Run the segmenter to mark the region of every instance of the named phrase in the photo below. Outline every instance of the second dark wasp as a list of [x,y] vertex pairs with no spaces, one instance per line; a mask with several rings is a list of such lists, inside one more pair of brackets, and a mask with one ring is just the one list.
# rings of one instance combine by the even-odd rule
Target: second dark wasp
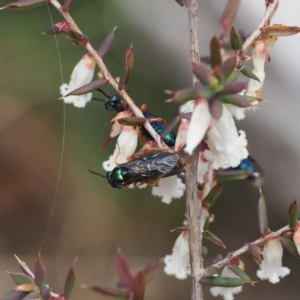
[[[110,185],[114,188],[118,188],[127,187],[131,184],[134,184],[136,186],[146,183],[150,185],[156,185],[159,180],[164,177],[167,177],[179,174],[184,171],[185,164],[185,160],[176,153],[166,152],[157,152],[159,153],[149,154],[133,160],[126,163],[120,164],[113,169],[113,170],[106,173],[106,177],[108,181]],[[102,177],[105,177],[95,172],[91,171],[93,173]]]
[[[145,119],[147,119],[151,125],[158,134],[163,136],[164,143],[170,147],[174,147],[176,138],[176,133],[171,130],[164,134],[167,124],[164,119],[156,116],[147,110],[146,111],[146,106],[145,104],[141,106],[137,105],[140,107]],[[130,109],[125,101],[118,95],[108,96],[103,90],[99,89],[97,90],[107,97],[106,99],[93,98],[94,100],[103,101],[106,109],[110,111],[121,112]],[[148,140],[153,140],[153,138],[144,127],[140,124],[140,129],[143,136]]]

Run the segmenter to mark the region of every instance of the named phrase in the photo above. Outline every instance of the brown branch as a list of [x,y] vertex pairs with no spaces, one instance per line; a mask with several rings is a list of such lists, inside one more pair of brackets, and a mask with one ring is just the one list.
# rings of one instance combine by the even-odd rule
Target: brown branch
[[[198,198],[197,192],[198,188],[197,183],[197,166],[199,158],[199,146],[194,151],[192,155],[187,157],[186,176],[186,187],[187,193],[186,197],[187,215],[190,257],[192,274],[192,291],[191,300],[199,300],[203,299],[203,288],[200,282],[202,275],[203,269],[202,246],[202,235],[200,227],[200,219],[201,203]],[[191,61],[198,63],[200,62],[199,42],[198,37],[199,37],[198,6],[198,0],[188,0],[188,7],[189,30],[190,44],[190,51]],[[198,80],[194,74],[193,77],[193,84],[195,85]]]
[[[144,115],[127,93],[125,90],[119,91],[118,88],[118,83],[110,73],[102,59],[98,54],[96,50],[92,46],[89,42],[84,46],[95,60],[105,78],[109,81],[109,83],[123,98],[126,101],[136,117],[140,117],[144,118]],[[56,0],[50,0],[51,4],[61,13],[64,18],[68,23],[71,29],[77,32],[83,34],[79,28],[71,16],[68,12],[64,12],[60,3]],[[160,147],[167,147],[153,128],[146,119],[144,126]]]
[[254,241],[254,242],[248,244],[235,251],[228,254],[227,257],[215,264],[214,264],[210,267],[204,270],[204,276],[208,276],[208,270],[212,267],[217,270],[221,268],[227,264],[234,258],[240,256],[240,255],[245,253],[249,250],[249,246],[252,245],[258,245],[267,240],[271,238],[279,237],[280,236],[284,233],[290,231],[291,229],[289,225],[288,225],[284,227],[275,232],[271,232],[271,233]]

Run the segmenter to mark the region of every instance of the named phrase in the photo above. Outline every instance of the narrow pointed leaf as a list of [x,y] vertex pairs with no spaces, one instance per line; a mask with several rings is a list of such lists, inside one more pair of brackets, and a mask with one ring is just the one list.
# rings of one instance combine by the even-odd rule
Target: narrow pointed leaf
[[246,97],[238,94],[229,94],[227,95],[223,95],[219,96],[219,97],[223,103],[230,104],[231,104],[238,107],[245,108],[253,106],[251,104]]
[[203,227],[202,231],[203,230],[204,231],[208,230],[210,223],[211,223],[209,215],[205,220]]
[[175,0],[180,6],[184,7],[184,6],[188,7],[188,1],[186,0]]
[[223,190],[223,186],[220,182],[213,187],[209,193],[205,198],[203,201],[204,202],[210,206],[208,207],[212,207],[215,203],[218,198],[222,192]]
[[4,295],[2,299],[5,300],[21,300],[28,294],[27,292],[17,291],[15,290],[11,290],[13,291],[10,291]]
[[224,180],[243,180],[248,178],[250,174],[252,173],[246,170],[225,170],[223,171],[218,171],[216,174],[216,179],[221,181]]
[[177,91],[166,91],[167,93],[172,95],[173,97],[169,100],[166,101],[173,102],[182,102],[195,99],[197,97],[198,93],[198,88],[196,87],[190,87]]
[[169,232],[180,232],[180,233],[184,231],[187,231],[188,230],[188,226],[178,226],[174,228]]
[[100,47],[99,46],[98,54],[102,57],[107,53],[110,48],[112,43],[114,39],[114,35],[115,33],[116,27],[112,30],[111,30],[105,38]]
[[249,69],[245,67],[243,67],[240,71],[242,74],[248,78],[253,79],[259,82],[260,82],[259,78]]
[[142,300],[144,299],[145,289],[145,283],[144,278],[142,272],[138,272],[134,279],[135,282],[134,287],[134,299],[137,300]]
[[214,269],[213,265],[209,266],[207,269],[207,273],[206,273],[208,277],[210,277],[216,274],[217,274],[217,272],[215,268]]
[[118,119],[118,123],[125,126],[135,126],[144,125],[146,121],[146,119],[145,118],[137,117],[123,117],[125,118],[120,118]]
[[284,248],[294,256],[299,259],[300,257],[299,252],[298,254],[297,248],[294,242],[291,240],[285,237],[281,236],[279,238],[281,243]]
[[221,254],[218,254],[213,260],[213,264],[215,264],[221,261],[222,259],[223,261],[223,258]]
[[12,278],[17,285],[28,284],[34,284],[34,280],[29,276],[22,273],[15,273],[7,272]]
[[78,45],[85,45],[89,42],[89,38],[86,36],[78,32],[71,30],[67,31],[65,31],[63,32],[65,37],[69,40],[73,42],[73,44]]
[[40,298],[39,291],[34,291],[30,293],[25,296],[22,300],[39,300]]
[[5,9],[7,8],[17,10],[22,10],[32,8],[43,5],[44,4],[48,1],[44,0],[19,0],[6,5],[0,9]]
[[34,279],[34,275],[32,271],[29,268],[26,263],[22,261],[15,255],[14,255],[18,262],[20,268],[23,273]]
[[237,71],[233,71],[229,76],[227,79],[227,82],[234,82],[238,79],[239,75],[239,72]]
[[155,275],[162,261],[160,260],[155,260],[147,265],[142,271],[143,276],[145,284],[146,284],[152,280],[152,279]]
[[65,12],[69,11],[69,10],[72,5],[74,1],[75,0],[65,0],[63,6],[63,11]]
[[131,275],[127,259],[126,258],[119,249],[118,254],[117,261],[116,265],[117,273],[120,279],[124,284],[126,287],[128,291],[133,291],[134,287],[134,284],[133,279]]
[[262,260],[260,248],[258,246],[250,244],[249,246],[249,250],[252,255],[253,258],[255,262],[259,265],[261,264]]
[[223,85],[222,93],[229,94],[235,94],[239,93],[244,90],[247,89],[248,85],[248,83],[237,81],[235,82],[225,82]]
[[35,268],[34,272],[35,280],[35,284],[42,290],[44,287],[46,283],[46,272],[45,268],[42,263],[40,253],[39,253],[35,263]]
[[210,286],[227,287],[236,287],[241,286],[246,283],[250,283],[248,281],[241,278],[222,277],[207,277],[200,280],[200,282],[204,285]]
[[126,52],[122,70],[121,73],[118,86],[119,91],[123,90],[128,83],[130,77],[133,69],[134,60],[134,56],[132,48],[132,45],[127,52]]
[[27,292],[31,292],[35,290],[36,288],[35,284],[22,284],[18,286],[14,289],[17,291]]
[[105,287],[100,285],[82,285],[83,288],[90,290],[94,292],[99,293],[103,295],[106,295],[120,299],[129,299],[129,294],[127,291],[114,288]]
[[237,57],[238,56],[234,55],[225,60],[224,62],[220,67],[220,72],[222,75],[225,82],[228,79],[231,74],[235,69],[237,62]]
[[222,240],[213,233],[207,230],[206,229],[203,233],[204,238],[208,239],[209,240],[215,244],[224,248],[226,248],[226,247]]
[[258,97],[252,96],[243,95],[245,96],[243,97],[246,97],[250,103],[258,102],[262,102],[264,100]]
[[242,49],[242,40],[239,32],[237,31],[236,30],[234,26],[232,26],[230,33],[230,39],[231,45],[233,50],[237,51],[241,51]]
[[273,25],[265,27],[260,28],[261,32],[265,35],[272,36],[289,36],[294,35],[300,32],[300,27],[296,26],[289,26],[281,24],[273,24]]
[[77,261],[77,256],[74,261],[72,263],[68,271],[65,282],[64,286],[64,290],[63,293],[66,299],[70,299],[71,295],[74,285],[76,277],[75,274],[75,268]]
[[229,264],[227,267],[233,271],[236,275],[245,280],[249,282],[250,280],[251,282],[251,279],[242,269],[237,266],[239,265],[233,264]]
[[269,228],[268,223],[267,210],[265,198],[263,194],[260,189],[260,198],[258,204],[258,214],[259,228],[260,232],[262,235],[266,233]]
[[70,29],[69,24],[65,21],[61,21],[63,22],[59,22],[52,25],[45,30],[44,33],[51,35],[54,35],[59,34],[66,31],[69,31]]
[[204,64],[200,63],[198,63],[192,62],[192,71],[194,74],[200,81],[203,85],[208,85],[209,81],[210,72]]
[[219,39],[215,36],[211,39],[210,44],[210,48],[211,64],[211,68],[213,69],[217,67],[221,66],[222,62],[221,53],[220,54],[221,48]]
[[202,246],[202,250],[201,248],[202,254],[203,256],[207,256],[209,251],[208,252],[208,248],[206,246]]
[[67,97],[71,95],[83,95],[96,90],[103,85],[108,83],[108,80],[106,79],[101,79],[94,81],[78,88],[70,92],[63,97]]
[[222,102],[216,97],[212,97],[214,98],[210,99],[208,103],[209,105],[210,114],[217,120],[222,116],[223,106]]
[[220,21],[220,25],[223,31],[223,35],[225,35],[227,31],[231,28],[237,12],[240,2],[240,0],[228,0],[224,10]]
[[296,223],[297,225],[298,218],[297,205],[296,201],[293,201],[290,206],[289,209],[289,224],[292,229],[295,229]]

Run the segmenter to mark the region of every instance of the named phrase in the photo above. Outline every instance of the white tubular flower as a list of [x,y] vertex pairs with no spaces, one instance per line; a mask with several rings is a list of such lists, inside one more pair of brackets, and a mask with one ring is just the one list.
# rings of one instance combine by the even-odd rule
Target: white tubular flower
[[173,248],[172,253],[171,255],[167,255],[164,259],[165,266],[164,270],[167,275],[171,275],[174,276],[179,279],[185,279],[191,274],[190,261],[189,251],[188,238],[188,232],[184,230],[178,237]]
[[279,239],[273,238],[266,241],[263,251],[263,260],[260,266],[260,270],[257,271],[257,275],[260,279],[265,280],[269,280],[269,282],[275,284],[279,282],[280,278],[284,277],[290,273],[290,270],[286,267],[282,267],[282,263],[283,249]]
[[127,161],[127,157],[131,155],[135,152],[137,145],[138,137],[138,133],[136,128],[132,126],[122,126],[122,130],[120,135],[119,135],[113,155],[110,156],[108,160],[103,163],[103,168],[107,171],[111,171],[119,164],[126,163]]
[[202,98],[199,98],[195,100],[195,105],[188,130],[187,132],[186,143],[185,151],[189,154],[191,155],[196,146],[198,146],[204,137],[205,134],[210,124],[212,118],[211,117],[207,100]]
[[[242,286],[237,286],[239,287],[214,287],[210,289],[211,294],[216,297],[217,296],[222,296],[224,300],[233,300],[234,298],[234,296],[233,295],[241,292],[242,290]],[[226,266],[225,266],[221,274],[221,278],[222,277],[239,278],[235,273]]]
[[253,73],[258,77],[260,81],[259,81],[252,79],[249,80],[248,88],[246,94],[246,95],[251,96],[260,97],[265,77],[265,73],[264,69],[266,57],[266,47],[263,41],[261,40],[256,40],[253,45],[252,52],[252,59],[254,67]]
[[221,118],[218,120],[212,119],[212,126],[208,132],[208,139],[207,143],[210,150],[205,150],[204,153],[206,159],[212,161],[214,169],[224,168],[224,169],[238,166],[241,160],[249,156],[246,146],[247,146],[247,141],[245,133],[242,131],[237,131],[234,121],[231,115],[224,104]]
[[160,179],[158,183],[158,186],[153,187],[152,190],[152,195],[160,197],[162,197],[162,202],[168,204],[170,204],[173,198],[178,198],[182,197],[183,194],[185,189],[185,184],[175,175],[176,176],[172,176]]
[[[82,57],[82,58],[73,70],[69,84],[64,83],[60,88],[60,92],[62,96],[63,96],[78,88],[91,82],[94,74],[95,64],[96,66],[95,60],[87,54]],[[72,103],[76,107],[81,108],[85,107],[86,103],[92,99],[92,93],[82,95],[78,96],[73,96],[63,97],[64,103]]]
[[295,244],[299,255],[300,255],[300,222],[298,221],[295,228],[293,236],[293,240]]

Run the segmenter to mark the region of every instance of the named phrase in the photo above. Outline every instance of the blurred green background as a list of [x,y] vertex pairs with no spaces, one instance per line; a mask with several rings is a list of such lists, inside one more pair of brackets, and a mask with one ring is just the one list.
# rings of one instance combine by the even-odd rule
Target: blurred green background
[[[110,119],[115,115],[105,110],[100,102],[89,103],[84,109],[78,109],[70,105],[63,106],[59,93],[59,87],[62,83],[57,49],[54,37],[41,34],[51,23],[47,7],[43,6],[33,10],[21,11],[1,10],[0,27],[0,88],[1,92],[0,129],[0,196],[0,268],[0,294],[7,292],[14,285],[3,270],[17,271],[18,267],[13,258],[14,253],[31,266],[44,238],[42,253],[48,274],[48,282],[55,291],[61,291],[66,271],[73,258],[78,255],[77,279],[73,300],[85,297],[96,300],[99,296],[79,288],[79,283],[100,283],[113,286],[116,280],[114,261],[118,246],[129,257],[132,266],[138,269],[150,261],[170,253],[177,235],[169,231],[183,222],[185,210],[185,199],[175,200],[169,205],[161,203],[160,199],[152,196],[150,188],[125,191],[111,188],[106,181],[87,172],[89,168],[103,173],[102,162],[107,159],[114,149],[114,141],[101,153],[97,150],[110,132]],[[127,90],[137,103],[147,103],[149,110],[170,121],[178,112],[178,107],[164,102],[167,97],[164,89],[179,89],[190,85],[189,57],[186,12],[173,1],[127,1],[90,0],[86,1],[76,0],[70,13],[96,49],[110,29],[118,26],[113,47],[104,59],[113,76],[119,76],[124,54],[132,43],[135,56],[134,72]],[[282,133],[273,128],[282,119],[265,117],[264,107],[254,116],[249,112],[245,121],[239,123],[239,127],[247,131],[250,152],[266,170],[268,178],[264,191],[267,198],[271,225],[274,230],[286,224],[288,205],[299,192],[299,185],[295,182],[297,189],[292,189],[288,184],[296,177],[299,164],[298,153],[285,143],[288,127]],[[258,190],[243,182],[226,184],[224,192],[213,211],[217,217],[211,228],[227,245],[226,251],[208,243],[210,251],[206,264],[218,253],[225,254],[258,237],[256,210],[259,194]],[[256,288],[246,286],[244,295],[238,295],[236,299],[264,299],[274,293],[280,300],[282,291],[290,299],[297,299],[295,281],[299,280],[300,262],[286,254],[283,261],[292,269],[292,274],[270,290],[270,283],[260,282]],[[161,267],[158,275],[148,287],[146,299],[190,299],[190,280],[182,281],[165,276]],[[218,19],[226,1],[201,1],[201,54],[207,54],[209,38],[218,32]],[[62,63],[63,81],[68,82],[73,68],[86,52],[83,47],[75,47],[62,36],[58,36],[58,48]],[[253,31],[263,12],[263,1],[256,0],[258,13],[251,16],[244,13],[238,17],[238,27]],[[282,77],[275,65],[266,67],[270,75],[264,95],[269,99],[277,94],[270,82],[283,86]],[[64,134],[63,166],[56,200],[48,231],[47,224],[51,211],[57,183]],[[256,267],[250,258],[245,258],[247,270],[254,281]],[[49,6],[54,23],[61,20],[61,16]],[[290,157],[291,168],[286,168],[285,157]],[[111,95],[115,92],[109,86],[104,90]],[[8,2],[0,0],[1,7]]]

